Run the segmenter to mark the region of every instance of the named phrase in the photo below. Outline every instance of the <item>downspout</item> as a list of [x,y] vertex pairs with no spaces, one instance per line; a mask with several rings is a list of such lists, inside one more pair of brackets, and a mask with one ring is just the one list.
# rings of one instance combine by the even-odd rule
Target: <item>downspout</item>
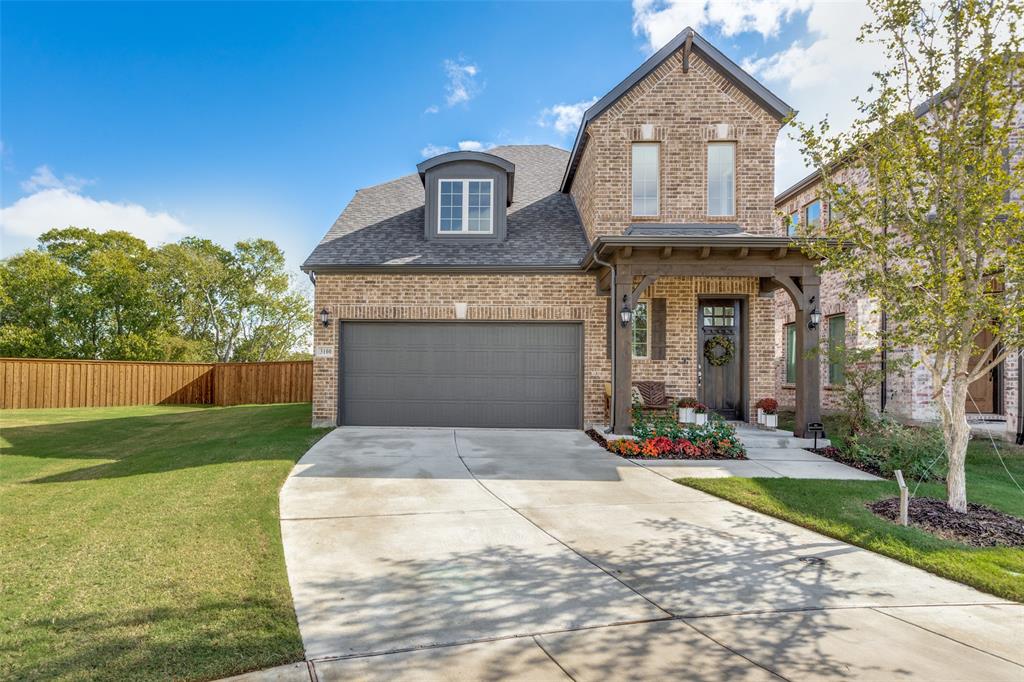
[[609,298],[610,302],[607,322],[610,326],[611,350],[610,348],[611,378],[610,376],[612,386],[611,395],[609,399],[609,425],[604,433],[612,433],[615,411],[615,356],[617,326],[614,322],[615,307],[614,302],[616,287],[616,271],[613,265],[600,259],[596,250],[593,256],[594,262],[598,264],[609,268],[610,274],[610,287]]
[[[887,312],[882,301],[882,308],[880,316],[880,329],[881,343],[880,366],[881,373],[880,396],[880,414],[884,414],[887,406],[888,380],[887,319]],[[887,242],[888,231],[887,218],[887,203],[883,197],[883,227],[882,225],[883,237]],[[888,270],[888,262],[887,255],[883,262],[883,275],[887,280]]]
[[1015,442],[1019,445],[1024,445],[1024,350],[1018,350],[1017,357],[1017,367],[1018,371],[1017,378],[1017,430]]

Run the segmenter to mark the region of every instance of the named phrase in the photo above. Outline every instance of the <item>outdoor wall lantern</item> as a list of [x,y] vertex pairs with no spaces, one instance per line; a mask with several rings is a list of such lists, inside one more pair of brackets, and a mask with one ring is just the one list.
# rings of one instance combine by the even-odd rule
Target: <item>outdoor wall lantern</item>
[[621,325],[623,328],[628,327],[632,319],[632,312],[628,304],[628,295],[623,295],[623,305],[620,312]]
[[811,304],[812,308],[809,314],[809,319],[807,325],[809,330],[813,330],[817,328],[821,321],[821,313],[814,304],[817,297],[811,296],[809,303]]
[[321,323],[323,327],[329,327],[329,312],[326,307],[321,310],[319,315]]

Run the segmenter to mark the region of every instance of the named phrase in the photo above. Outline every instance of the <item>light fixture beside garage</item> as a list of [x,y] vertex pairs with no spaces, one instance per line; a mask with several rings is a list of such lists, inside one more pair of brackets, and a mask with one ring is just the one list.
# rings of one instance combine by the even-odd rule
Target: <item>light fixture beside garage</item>
[[466,319],[467,317],[468,303],[464,302],[454,302],[455,315],[456,319]]
[[329,317],[329,312],[326,307],[321,310],[319,315],[321,324],[324,328],[328,327],[330,322]]

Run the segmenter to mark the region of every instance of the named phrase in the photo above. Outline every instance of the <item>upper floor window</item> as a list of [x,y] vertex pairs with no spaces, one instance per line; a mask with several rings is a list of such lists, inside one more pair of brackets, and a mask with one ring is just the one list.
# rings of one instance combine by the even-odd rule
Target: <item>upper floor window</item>
[[731,142],[716,142],[708,144],[708,216],[730,216],[735,215],[735,144]]
[[440,233],[493,233],[493,181],[489,179],[483,180],[439,180],[439,196],[438,229]]
[[633,143],[632,148],[632,216],[657,216],[659,212],[659,143]]
[[820,199],[816,199],[810,203],[805,207],[806,223],[808,231],[813,232],[819,229],[822,223],[822,205]]
[[800,222],[799,211],[795,211],[790,214],[787,226],[787,236],[796,236],[798,231]]

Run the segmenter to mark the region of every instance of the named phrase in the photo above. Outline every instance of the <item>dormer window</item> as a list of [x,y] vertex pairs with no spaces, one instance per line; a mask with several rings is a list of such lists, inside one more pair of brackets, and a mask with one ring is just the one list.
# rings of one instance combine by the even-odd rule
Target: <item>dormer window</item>
[[505,158],[485,152],[457,151],[443,154],[421,162],[417,167],[424,189],[424,236],[427,241],[436,239],[465,243],[497,243],[506,239],[509,207],[513,201],[515,166]]
[[479,234],[489,234],[493,232],[493,180],[455,179],[440,179],[438,188],[439,196],[438,231],[442,234],[470,233]]

